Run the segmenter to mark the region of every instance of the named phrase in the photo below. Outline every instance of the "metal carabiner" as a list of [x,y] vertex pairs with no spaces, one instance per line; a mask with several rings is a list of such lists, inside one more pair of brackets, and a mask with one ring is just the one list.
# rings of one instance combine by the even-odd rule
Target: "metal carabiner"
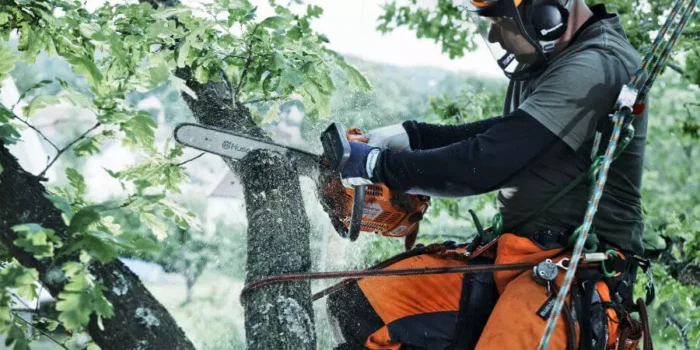
[[560,260],[555,264],[555,265],[560,268],[564,270],[568,270],[568,262],[571,260],[568,258],[564,258]]

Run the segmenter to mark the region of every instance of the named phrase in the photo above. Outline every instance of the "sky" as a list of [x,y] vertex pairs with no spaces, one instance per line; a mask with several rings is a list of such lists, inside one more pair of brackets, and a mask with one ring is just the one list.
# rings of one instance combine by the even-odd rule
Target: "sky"
[[[485,76],[506,79],[489,52],[484,46],[460,59],[450,60],[448,56],[442,53],[439,45],[428,39],[417,39],[415,33],[405,28],[401,28],[387,34],[376,31],[377,19],[382,13],[381,5],[390,0],[306,0],[305,3],[321,6],[324,10],[322,17],[313,21],[311,26],[318,32],[326,34],[330,41],[329,47],[342,54],[355,56],[372,61],[406,67],[425,66],[438,67],[454,71],[470,72]],[[274,14],[267,0],[249,0],[258,7],[258,14],[261,19]],[[87,7],[93,9],[106,1],[104,0],[87,0]],[[438,0],[418,0],[418,4],[424,6],[434,6]],[[181,0],[183,4],[195,4],[203,0]],[[115,2],[120,0],[109,0]]]
[[[381,6],[389,0],[308,0],[305,2],[321,6],[324,10],[324,14],[312,24],[316,31],[326,34],[330,40],[330,48],[343,54],[358,56],[372,61],[392,64],[400,66],[429,66],[440,67],[456,71],[466,71],[489,76],[505,78],[502,72],[491,55],[485,47],[481,47],[477,52],[468,53],[466,57],[454,60],[450,60],[447,54],[443,54],[439,45],[429,39],[417,39],[415,33],[405,28],[401,28],[385,35],[376,30],[377,19],[383,12]],[[252,1],[260,6],[261,16],[265,15],[266,0]],[[418,0],[419,5],[428,6],[436,4],[438,0]]]

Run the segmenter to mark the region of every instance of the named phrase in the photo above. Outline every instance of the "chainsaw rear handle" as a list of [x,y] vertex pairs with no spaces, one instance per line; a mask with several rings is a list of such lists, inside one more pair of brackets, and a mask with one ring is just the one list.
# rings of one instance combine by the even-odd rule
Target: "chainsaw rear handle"
[[[366,139],[358,128],[352,128],[346,133],[345,129],[342,124],[338,122],[334,122],[321,134],[321,141],[325,154],[328,159],[330,168],[340,172],[349,158],[351,150],[348,139],[356,140],[361,142]],[[359,235],[361,227],[363,214],[363,208],[366,191],[366,186],[354,186],[355,193],[353,201],[352,209],[349,228],[347,235],[351,241],[355,241]]]

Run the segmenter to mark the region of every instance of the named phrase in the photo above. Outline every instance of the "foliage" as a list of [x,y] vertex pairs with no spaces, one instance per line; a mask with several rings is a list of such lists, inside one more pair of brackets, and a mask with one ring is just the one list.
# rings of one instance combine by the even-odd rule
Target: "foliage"
[[[27,101],[26,107],[6,106],[0,107],[0,141],[11,145],[20,139],[19,131],[34,127],[31,121],[47,107],[66,103],[94,114],[93,125],[61,148],[44,136],[57,154],[40,176],[61,156],[69,150],[75,158],[99,155],[107,145],[117,141],[140,156],[140,162],[125,169],[105,169],[125,189],[123,197],[100,203],[89,201],[87,194],[90,183],[76,169],[68,168],[65,173],[69,186],[53,186],[47,196],[61,212],[68,229],[65,242],[53,230],[34,223],[23,223],[14,227],[19,237],[14,243],[39,259],[54,260],[66,254],[78,253],[82,260],[57,267],[67,282],[58,302],[59,320],[67,329],[82,330],[94,313],[99,319],[113,315],[112,305],[102,295],[103,286],[90,274],[89,264],[108,262],[124,254],[152,254],[160,248],[147,233],[123,230],[112,218],[120,214],[135,214],[159,241],[167,239],[167,222],[171,221],[184,230],[197,229],[198,219],[171,199],[187,177],[182,148],[166,142],[162,147],[156,144],[156,123],[150,114],[136,109],[130,96],[168,87],[197,98],[189,87],[173,74],[179,69],[190,69],[198,83],[225,81],[236,101],[266,108],[270,101],[296,99],[302,103],[309,118],[329,117],[329,100],[336,88],[330,71],[341,75],[346,83],[354,89],[366,90],[371,86],[364,76],[341,56],[325,47],[328,38],[311,30],[311,22],[323,14],[321,7],[309,5],[299,14],[270,0],[276,15],[258,20],[255,8],[246,0],[220,0],[204,4],[201,11],[183,6],[153,8],[150,3],[106,4],[91,13],[77,0],[11,0],[0,3],[0,77],[1,81],[17,64],[30,69],[40,55],[55,57],[69,66],[73,73],[68,80],[55,75],[31,84],[21,83],[20,102]],[[16,329],[8,326],[2,330],[21,347],[25,344],[16,335]],[[11,32],[17,35],[17,53],[10,48]],[[1,293],[20,284],[3,283]],[[33,284],[39,276],[28,274]]]

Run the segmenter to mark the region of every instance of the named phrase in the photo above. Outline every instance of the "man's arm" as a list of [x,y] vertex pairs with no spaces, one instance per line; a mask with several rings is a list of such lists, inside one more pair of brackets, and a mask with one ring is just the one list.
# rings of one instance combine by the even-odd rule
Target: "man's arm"
[[491,125],[484,133],[478,133],[474,136],[439,148],[405,151],[382,150],[373,172],[373,178],[392,189],[441,197],[452,197],[474,195],[488,192],[497,189],[519,171],[529,165],[542,153],[561,140],[544,126],[524,111],[518,110]]
[[431,124],[413,121],[407,121],[402,124],[408,135],[411,149],[414,150],[425,150],[439,148],[463,141],[485,132],[491,127],[499,123],[503,118],[499,116],[470,123],[459,125],[447,125]]

